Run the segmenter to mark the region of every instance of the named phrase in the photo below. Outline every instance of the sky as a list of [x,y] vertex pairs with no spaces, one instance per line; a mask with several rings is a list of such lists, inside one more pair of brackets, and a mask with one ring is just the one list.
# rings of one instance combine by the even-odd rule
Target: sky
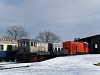
[[5,35],[5,34],[7,27],[15,25],[21,25],[28,31],[31,38],[33,38],[39,33],[45,31],[50,31],[59,36],[60,38],[61,36],[62,41],[72,40],[75,38],[81,38],[90,36],[100,34],[100,0],[0,0],[0,32],[0,36]]

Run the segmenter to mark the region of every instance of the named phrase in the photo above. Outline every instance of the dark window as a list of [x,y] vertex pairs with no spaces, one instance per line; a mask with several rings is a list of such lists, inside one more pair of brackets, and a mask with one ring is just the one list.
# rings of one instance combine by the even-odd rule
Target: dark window
[[0,45],[0,50],[3,50],[3,45]]
[[33,42],[31,42],[31,46],[33,46]]
[[55,48],[55,51],[57,51],[57,48]]
[[48,46],[48,51],[53,51],[53,44],[49,43]]
[[62,50],[60,49],[62,48],[58,48],[58,51]]
[[11,51],[12,49],[12,45],[7,45],[7,50]]

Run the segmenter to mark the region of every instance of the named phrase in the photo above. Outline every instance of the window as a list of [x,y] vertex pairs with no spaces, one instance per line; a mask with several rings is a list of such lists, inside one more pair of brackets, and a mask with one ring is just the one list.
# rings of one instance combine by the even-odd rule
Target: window
[[55,51],[57,51],[57,48],[55,46]]
[[7,49],[8,51],[12,51],[12,45],[7,45]]
[[37,47],[37,43],[35,41],[34,43],[34,47]]
[[98,48],[98,46],[99,45],[95,44],[95,48]]
[[27,43],[25,41],[24,46],[27,46]]
[[61,48],[58,48],[58,51],[61,51]]
[[18,46],[21,47],[21,43],[18,43]]
[[21,45],[23,48],[24,45],[22,41]]
[[31,46],[33,46],[33,42],[31,42]]
[[3,50],[3,45],[0,45],[0,50]]

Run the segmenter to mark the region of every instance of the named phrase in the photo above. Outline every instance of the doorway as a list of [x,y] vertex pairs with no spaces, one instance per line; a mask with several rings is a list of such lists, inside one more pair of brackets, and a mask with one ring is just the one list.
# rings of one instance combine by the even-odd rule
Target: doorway
[[12,51],[12,45],[7,45],[7,49],[8,51]]

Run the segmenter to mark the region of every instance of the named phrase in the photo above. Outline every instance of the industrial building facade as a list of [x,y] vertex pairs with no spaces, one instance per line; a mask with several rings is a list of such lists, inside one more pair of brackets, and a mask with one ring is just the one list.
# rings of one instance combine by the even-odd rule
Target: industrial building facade
[[78,41],[82,41],[90,43],[89,44],[89,53],[100,54],[100,34],[99,34],[97,35],[96,35],[84,38],[79,39]]

